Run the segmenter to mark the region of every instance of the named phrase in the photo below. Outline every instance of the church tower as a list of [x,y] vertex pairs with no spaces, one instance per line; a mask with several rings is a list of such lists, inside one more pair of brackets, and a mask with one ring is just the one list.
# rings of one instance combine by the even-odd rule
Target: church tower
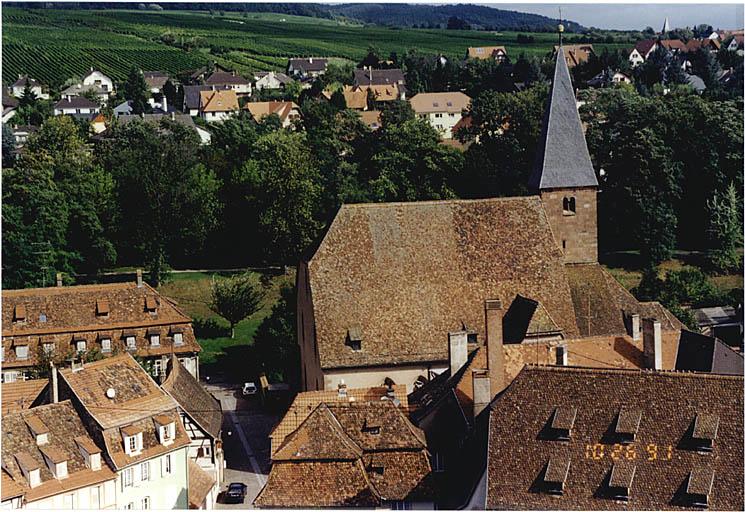
[[563,49],[560,44],[557,53],[553,80],[543,121],[542,133],[534,170],[529,181],[530,189],[540,195],[557,243],[562,250],[566,263],[597,263],[597,196],[598,182],[591,162],[578,111],[573,88]]

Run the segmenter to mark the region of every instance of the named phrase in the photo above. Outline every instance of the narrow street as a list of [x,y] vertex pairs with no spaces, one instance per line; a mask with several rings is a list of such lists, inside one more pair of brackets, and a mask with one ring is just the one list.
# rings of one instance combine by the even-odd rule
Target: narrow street
[[262,410],[258,396],[243,398],[238,387],[213,382],[204,386],[221,402],[223,410],[223,446],[227,466],[225,470],[222,490],[225,491],[230,483],[241,482],[247,486],[246,498],[243,504],[224,503],[222,492],[219,497],[216,509],[250,509],[254,500],[266,482],[270,467],[269,455],[270,449],[269,434],[278,420],[276,416]]

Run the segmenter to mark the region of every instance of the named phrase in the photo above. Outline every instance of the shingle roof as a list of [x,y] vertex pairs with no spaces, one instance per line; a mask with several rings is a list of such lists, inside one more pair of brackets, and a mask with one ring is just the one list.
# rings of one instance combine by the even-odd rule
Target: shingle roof
[[364,69],[354,69],[354,85],[360,86],[371,85],[390,85],[392,84],[405,85],[405,75],[401,69],[376,69],[372,70]]
[[583,132],[575,98],[574,91],[566,61],[557,53],[554,75],[547,106],[544,115],[541,139],[539,144],[535,166],[528,185],[537,190],[572,187],[597,187],[598,185]]
[[[566,45],[562,45],[563,53],[568,66],[573,67],[581,63],[587,62],[590,56],[593,52],[593,48],[592,44],[583,43],[585,44]],[[559,46],[554,46],[554,52],[558,54]]]
[[73,96],[68,98],[64,98],[57,102],[54,106],[55,109],[90,108],[98,108],[98,104],[82,96]]
[[380,128],[381,124],[381,112],[377,110],[370,110],[368,111],[358,112],[363,123],[373,130]]
[[16,412],[21,410],[30,408],[34,403],[40,400],[40,396],[48,383],[48,379],[31,379],[29,380],[3,383],[0,387],[0,392],[2,396],[2,415],[11,412]]
[[284,73],[276,72],[258,72],[254,75],[256,80],[263,78],[269,75],[273,75],[276,80],[285,85],[290,83],[294,81],[293,79]]
[[171,359],[171,367],[170,372],[161,387],[171,395],[185,412],[198,426],[215,439],[219,439],[222,422],[222,412],[221,403],[200,384],[182,365],[174,355]]
[[[36,407],[31,410],[12,413],[3,416],[2,435],[2,466],[16,485],[23,488],[26,502],[34,501],[47,497],[116,478],[116,474],[103,462],[100,471],[88,469],[75,439],[82,437],[92,444],[97,446],[86,430],[81,420],[70,401],[63,401],[58,403]],[[23,475],[18,460],[29,459],[27,465],[39,467],[42,484],[32,489]],[[33,416],[48,429],[48,443],[37,447],[36,437],[27,426],[26,419]],[[54,462],[67,461],[68,478],[60,480],[55,479],[44,460],[44,453]],[[6,491],[3,487],[3,500]]]
[[742,375],[744,366],[743,361],[743,355],[734,351],[726,344],[716,338],[684,330],[679,342],[675,366],[675,370],[706,372],[723,374]]
[[231,90],[215,90],[213,91],[200,91],[200,109],[204,112],[229,112],[239,110],[239,105],[235,91]]
[[653,39],[648,39],[646,40],[639,41],[635,44],[634,48],[640,53],[642,57],[646,58],[647,55],[657,43],[657,40]]
[[[526,366],[517,378],[491,403],[488,449],[487,508],[574,509],[669,509],[692,508],[686,490],[689,472],[700,469],[716,474],[709,498],[709,509],[741,510],[743,506],[743,416],[743,377],[667,372]],[[702,455],[682,442],[690,435],[690,428],[698,414],[716,415],[721,419],[713,455]],[[533,484],[552,458],[567,458],[571,462],[562,497],[554,497]],[[546,439],[537,435],[550,420],[556,406],[575,406],[577,414],[569,441]],[[636,442],[630,445],[621,445],[607,437],[614,427],[617,414],[622,407],[638,411],[641,416]],[[634,463],[635,469],[628,503],[616,501],[608,495],[607,490],[613,468],[621,460]],[[615,475],[618,482],[630,480],[627,472]],[[700,485],[702,491],[708,492],[707,485]]]
[[162,72],[158,71],[144,71],[143,76],[145,81],[150,88],[155,88],[162,89],[163,87],[169,79],[168,75]]
[[11,500],[10,499],[22,496],[25,492],[22,486],[15,482],[8,472],[2,467],[2,479],[0,482],[1,501]]
[[209,492],[215,486],[215,479],[201,468],[192,458],[188,458],[188,490],[189,508],[197,509],[201,509]]
[[411,106],[416,113],[445,112],[456,113],[460,113],[470,105],[471,98],[461,92],[442,92],[440,93],[419,93],[410,99]]
[[[345,101],[346,107],[350,109],[359,110],[364,110],[368,107],[367,102],[367,90],[359,87],[345,85],[342,91]],[[324,97],[330,100],[333,94],[330,90],[325,90],[323,93]]]
[[[510,304],[517,294],[538,300],[567,338],[579,335],[570,290],[561,253],[556,244],[540,199],[532,197],[354,205],[342,206],[318,249],[308,264],[320,361],[323,368],[448,360],[447,333],[461,329],[464,323],[484,334],[483,300],[497,297],[505,304]],[[345,344],[348,328],[355,325],[361,326],[362,350],[355,351]]]
[[183,86],[184,96],[184,102],[186,109],[198,109],[200,106],[200,92],[204,91],[219,90],[226,90],[230,87],[226,85],[222,86],[196,85],[187,85]]

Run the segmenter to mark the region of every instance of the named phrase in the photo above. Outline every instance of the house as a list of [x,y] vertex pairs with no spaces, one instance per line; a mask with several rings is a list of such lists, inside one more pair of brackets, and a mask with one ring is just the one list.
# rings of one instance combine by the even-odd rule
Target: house
[[273,90],[283,89],[294,80],[283,73],[277,73],[273,72],[257,72],[254,76],[255,83],[254,87],[258,90],[266,89]]
[[143,77],[148,87],[151,94],[161,94],[165,85],[170,78],[168,74],[158,71],[143,71]]
[[313,78],[324,74],[328,65],[328,60],[323,58],[307,57],[309,58],[290,58],[288,62],[287,73],[288,75],[302,79]]
[[370,110],[368,111],[359,111],[358,113],[363,123],[367,126],[373,131],[377,130],[382,126],[381,117],[381,112],[377,110]]
[[19,98],[23,97],[27,85],[36,98],[41,99],[49,99],[49,94],[44,93],[42,86],[38,81],[25,75],[19,75],[18,80],[11,85],[12,97]]
[[629,55],[629,60],[633,68],[643,63],[657,48],[657,40],[653,39],[648,39],[637,42]]
[[225,86],[217,87],[219,86],[196,85],[183,86],[183,91],[184,91],[182,111],[186,114],[188,114],[193,117],[199,115],[200,103],[200,94],[204,91],[223,90],[228,90],[229,86]]
[[685,75],[687,85],[691,86],[696,93],[702,94],[706,87],[705,83],[702,78],[696,75],[686,74]]
[[99,113],[96,117],[91,120],[91,129],[94,134],[99,134],[104,132],[107,128],[107,120],[103,114]]
[[190,318],[181,311],[176,304],[142,281],[140,272],[137,282],[71,286],[61,286],[61,276],[56,287],[2,291],[2,302],[3,382],[22,380],[31,373],[35,365],[44,358],[50,358],[60,365],[71,357],[81,357],[86,354],[100,354],[106,357],[122,352],[129,352],[151,365],[154,375],[163,375],[171,353],[175,354],[194,376],[198,376],[198,354],[201,349],[194,336]]
[[490,46],[488,47],[468,47],[466,54],[466,59],[482,59],[480,60],[492,59],[498,62],[501,62],[505,60],[507,56],[507,52],[505,46]]
[[14,481],[8,472],[3,467],[2,472],[2,479],[0,482],[0,499],[1,503],[0,505],[4,510],[19,509],[23,507],[23,501],[24,489]]
[[629,76],[619,71],[614,71],[607,69],[599,73],[591,79],[587,81],[588,86],[593,87],[604,87],[610,84],[616,84],[625,83],[630,84],[632,81]]
[[391,400],[379,400],[375,402],[342,401],[319,404],[293,433],[289,434],[273,456],[273,463],[266,484],[254,501],[255,506],[261,508],[300,508],[355,507],[400,509],[423,508],[431,509],[435,500],[435,490],[430,482],[431,468],[423,433],[411,424],[399,407]]
[[387,85],[374,85],[352,86],[364,93],[366,97],[372,96],[375,102],[385,102],[396,101],[405,99],[405,87],[395,84],[389,84]]
[[249,111],[254,120],[259,122],[265,117],[271,115],[277,115],[283,128],[287,128],[291,126],[294,121],[300,119],[300,109],[298,105],[293,102],[283,101],[270,101],[268,102],[249,102],[244,105],[245,110]]
[[[368,109],[368,89],[356,86],[352,86],[344,85],[342,91],[345,100],[346,108],[360,111],[364,111]],[[327,100],[331,99],[333,92],[329,90],[324,90],[322,94]]]
[[410,105],[419,118],[425,119],[446,139],[452,139],[453,135],[452,130],[462,118],[463,112],[470,106],[471,98],[460,92],[442,92],[440,93],[419,93],[410,99]]
[[189,83],[193,85],[198,85],[203,84],[206,76],[211,73],[218,72],[226,72],[230,73],[232,71],[216,63],[209,66],[202,67],[196,70],[190,75],[189,79]]
[[488,509],[512,508],[582,510],[615,509],[620,510],[703,509],[740,511],[743,507],[743,377],[691,373],[606,369],[571,368],[529,365],[525,367],[507,389],[490,404],[487,413],[486,472],[475,495],[485,496],[485,500],[473,505]]
[[743,49],[743,45],[744,37],[742,33],[733,35],[727,44],[726,47],[728,51],[735,51]]
[[677,39],[670,39],[668,40],[660,40],[659,45],[666,49],[669,52],[674,55],[687,52],[687,48],[686,44],[682,41]]
[[82,96],[73,96],[63,98],[54,105],[54,116],[65,115],[69,115],[86,119],[90,119],[100,112],[100,107],[97,103]]
[[716,338],[702,334],[685,331],[679,341],[675,367],[676,370],[738,375],[743,375],[743,358],[742,354],[734,351],[730,346]]
[[251,94],[251,82],[243,77],[234,72],[228,72],[216,71],[209,76],[205,81],[205,85],[219,87],[217,88],[224,87],[234,91],[239,96],[247,96]]
[[25,381],[6,382],[0,385],[0,393],[2,400],[2,414],[4,415],[10,412],[15,412],[31,408],[46,402],[46,387],[48,383],[47,379],[30,379]]
[[412,390],[417,380],[428,381],[448,368],[448,333],[465,330],[474,344],[483,346],[486,332],[484,301],[495,299],[505,313],[504,327],[511,341],[550,342],[579,338],[623,336],[633,331],[629,324],[635,317],[653,317],[664,323],[664,330],[680,331],[679,322],[659,304],[641,304],[600,266],[597,259],[597,180],[585,142],[566,60],[558,57],[536,163],[528,184],[534,196],[505,198],[343,205],[313,253],[297,267],[298,335],[302,365],[301,385],[304,390],[334,389],[342,379],[351,387],[376,386],[389,379]]
[[15,125],[12,130],[16,148],[20,148],[24,146],[27,142],[30,136],[38,131],[39,127],[31,125]]
[[686,52],[693,52],[701,50],[706,50],[712,53],[716,54],[721,46],[720,40],[714,40],[705,38],[703,39],[693,39],[689,40],[686,44]]
[[239,106],[237,96],[234,90],[230,89],[224,90],[215,90],[199,91],[200,100],[199,115],[208,122],[217,122],[222,121],[236,114],[239,110]]
[[114,91],[114,87],[112,79],[101,72],[92,68],[83,78],[80,82],[69,87],[61,92],[62,99],[71,99],[75,97],[79,97],[86,93],[92,92],[103,104],[107,103],[110,96]]
[[188,451],[189,461],[194,463],[195,468],[189,470],[190,479],[195,472],[200,475],[199,489],[206,492],[200,493],[190,485],[189,496],[190,501],[197,505],[205,504],[196,508],[213,509],[223,481],[224,456],[221,439],[223,415],[220,401],[208,392],[204,388],[181,364],[176,357],[172,357],[169,366],[169,374],[160,386],[178,403],[181,420],[190,440]]
[[731,347],[741,349],[743,342],[743,313],[742,308],[736,308],[729,306],[717,306],[712,307],[693,309],[691,310],[696,320],[698,326],[703,334],[715,337],[725,342]]
[[[566,61],[569,68],[572,68],[579,64],[587,62],[591,54],[594,54],[594,50],[592,44],[578,44],[574,45],[562,45],[563,50]],[[558,52],[560,46],[554,46],[554,55]]]
[[19,103],[18,99],[8,94],[3,89],[2,96],[2,108],[3,106],[2,122],[4,124],[11,120],[15,114],[18,107]]
[[117,509],[186,509],[188,505],[188,449],[190,441],[179,417],[178,403],[160,388],[130,354],[119,355],[57,371],[54,367],[49,381],[53,402],[70,400],[80,416],[89,435],[98,442],[106,461],[116,473]]
[[[116,474],[101,455],[104,450],[102,441],[89,433],[71,401],[66,400],[2,415],[2,448],[3,488],[8,480],[21,491],[20,508],[53,510],[90,509],[104,510],[117,508]],[[5,488],[2,502],[6,502]]]
[[386,87],[394,86],[398,91],[399,95],[399,99],[406,99],[406,82],[404,72],[400,69],[377,69],[368,68],[364,69],[355,69],[353,77],[353,85],[358,87],[375,86],[379,88],[372,87],[377,93],[381,87]]
[[113,81],[111,78],[99,71],[92,68],[82,79],[82,85],[87,86],[95,86],[109,93],[114,92],[114,86]]

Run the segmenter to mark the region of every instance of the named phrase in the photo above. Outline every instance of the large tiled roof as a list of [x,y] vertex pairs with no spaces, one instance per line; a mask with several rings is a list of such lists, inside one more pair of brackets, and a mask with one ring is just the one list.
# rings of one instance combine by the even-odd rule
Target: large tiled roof
[[20,76],[13,84],[13,87],[24,87],[28,84],[29,87],[36,87],[40,86],[39,82],[35,79],[31,78],[27,75]]
[[239,75],[229,72],[224,72],[218,71],[213,73],[205,80],[205,84],[210,85],[249,85],[250,83],[248,80]]
[[219,439],[222,422],[222,410],[220,401],[207,391],[182,365],[176,357],[171,357],[170,372],[161,387],[169,393],[178,403],[184,411],[198,426],[215,439]]
[[[70,401],[41,406],[28,410],[3,415],[2,424],[2,465],[14,482],[24,490],[25,500],[29,502],[116,478],[115,474],[102,459],[101,469],[97,470],[88,469],[76,439],[83,439],[87,444],[100,448],[89,436],[81,420]],[[48,468],[42,451],[45,451],[55,459],[67,460],[68,478],[57,480]],[[31,488],[25,478],[18,462],[19,457],[23,462],[40,468],[41,485]],[[41,446],[37,445],[36,438],[28,424],[44,428],[47,432],[48,442]]]
[[30,408],[34,403],[41,400],[40,396],[48,383],[48,379],[31,379],[29,380],[3,383],[0,387],[0,392],[2,400],[2,415],[11,412],[16,412],[21,410]]
[[460,113],[470,105],[471,98],[461,92],[440,92],[436,93],[421,93],[417,94],[410,99],[411,106],[416,113],[449,112],[450,113]]
[[234,90],[209,90],[207,91],[200,91],[200,109],[204,112],[229,112],[239,110],[238,98]]
[[743,375],[743,355],[733,350],[726,344],[716,338],[688,331],[683,331],[678,347],[675,370],[706,372],[739,375]]
[[91,109],[97,108],[100,106],[95,102],[90,100],[82,96],[70,96],[72,97],[60,99],[54,106],[55,109],[74,109],[72,108]]
[[561,52],[557,52],[554,74],[548,101],[543,121],[542,133],[538,148],[534,170],[529,180],[529,185],[534,189],[546,189],[572,187],[597,187],[598,184],[590,157],[577,108],[573,87],[566,60],[561,57]]
[[245,104],[243,108],[251,113],[252,117],[257,121],[259,121],[264,117],[273,114],[275,114],[283,121],[294,112],[299,112],[299,106],[293,102],[279,101],[269,101],[267,102],[249,102]]
[[1,500],[4,502],[13,498],[21,497],[25,492],[23,487],[14,481],[8,472],[3,467],[2,472],[2,478],[0,482],[0,486]]
[[317,58],[313,57],[311,58],[291,58],[288,63],[295,69],[301,70],[307,73],[307,72],[322,71],[326,69],[328,62],[328,60],[324,58]]
[[201,509],[209,492],[215,485],[215,479],[205,471],[192,459],[188,457],[188,490],[189,508],[196,509]]
[[[687,491],[690,474],[699,470],[715,474],[707,505],[713,510],[741,510],[743,506],[743,377],[704,374],[528,366],[491,405],[488,448],[487,508],[572,509],[694,509]],[[698,418],[717,418],[718,426],[711,453],[698,452],[692,435]],[[576,408],[576,416],[566,442],[552,436],[551,421],[558,407]],[[614,431],[621,408],[640,418],[635,438],[630,444],[622,445]],[[557,466],[569,462],[561,496],[549,494],[544,484],[544,475],[549,461]],[[607,483],[613,473],[617,481],[629,473],[627,465],[635,467],[627,502],[614,500]]]
[[[448,360],[447,333],[462,329],[464,324],[484,335],[483,300],[498,297],[507,308],[518,294],[539,302],[567,338],[579,335],[566,271],[540,199],[533,197],[352,205],[343,205],[308,265],[320,361],[323,368],[344,367]],[[345,343],[349,329],[360,328],[363,350],[355,351]]]
[[162,89],[166,83],[169,79],[169,76],[165,73],[158,71],[144,71],[143,76],[145,81],[150,88],[155,88]]
[[354,84],[359,86],[374,85],[393,85],[391,84],[405,85],[405,75],[401,69],[376,69],[372,70],[366,69],[354,69]]

